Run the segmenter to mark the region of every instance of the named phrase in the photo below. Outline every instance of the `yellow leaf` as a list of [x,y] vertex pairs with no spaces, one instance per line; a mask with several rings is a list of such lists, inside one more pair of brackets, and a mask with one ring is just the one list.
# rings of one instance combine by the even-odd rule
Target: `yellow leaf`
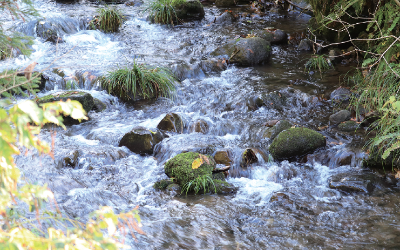
[[195,159],[192,163],[192,169],[196,169],[200,167],[203,163],[203,159],[201,158],[197,158],[199,159]]

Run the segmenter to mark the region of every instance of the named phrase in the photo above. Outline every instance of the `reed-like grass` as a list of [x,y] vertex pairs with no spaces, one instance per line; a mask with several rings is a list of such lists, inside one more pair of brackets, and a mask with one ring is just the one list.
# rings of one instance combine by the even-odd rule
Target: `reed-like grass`
[[90,28],[95,29],[99,29],[105,32],[117,32],[122,24],[123,24],[125,18],[124,17],[121,11],[115,8],[112,8],[108,6],[103,7],[105,8],[99,8],[97,11],[98,15],[89,23]]
[[102,88],[106,90],[111,94],[120,97],[122,100],[127,101],[138,99],[149,99],[161,96],[166,97],[173,97],[173,93],[175,92],[175,84],[176,80],[172,73],[168,69],[157,67],[154,68],[144,64],[139,64],[135,62],[132,66],[118,69],[110,72],[100,79]]
[[322,72],[327,70],[331,68],[332,66],[332,65],[324,55],[314,55],[306,62],[305,66],[306,70],[317,70],[321,73],[320,74],[322,78]]
[[193,191],[196,195],[199,191],[203,190],[205,195],[205,193],[210,191],[210,187],[214,186],[214,192],[217,193],[217,191],[214,181],[211,177],[211,175],[202,175],[200,176],[199,176],[195,179],[188,182],[183,186],[182,191],[187,195],[188,192]]
[[150,19],[155,23],[165,24],[169,24],[173,25],[182,21],[177,17],[175,9],[177,5],[182,4],[186,2],[186,0],[156,0],[152,2],[151,2],[147,8],[144,10],[149,13]]

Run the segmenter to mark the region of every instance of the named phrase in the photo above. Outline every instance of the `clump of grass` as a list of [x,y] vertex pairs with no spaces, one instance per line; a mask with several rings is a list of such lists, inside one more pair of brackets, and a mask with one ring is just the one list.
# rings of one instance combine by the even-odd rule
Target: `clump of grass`
[[177,16],[175,9],[177,5],[181,4],[186,2],[186,0],[156,0],[152,2],[151,2],[149,6],[144,10],[150,13],[150,17],[153,22],[163,24],[169,24],[174,25],[174,23],[182,22],[181,21]]
[[98,15],[92,20],[90,21],[89,26],[93,29],[99,29],[105,32],[114,32],[118,31],[124,20],[125,19],[121,11],[115,8],[112,8],[108,6],[104,7],[97,10]]
[[175,82],[176,80],[173,75],[168,69],[157,67],[151,67],[147,65],[134,62],[133,66],[123,68],[110,72],[105,76],[100,78],[100,82],[103,89],[107,90],[111,94],[118,96],[124,101],[135,100],[136,97],[147,99],[155,98],[160,96],[167,97],[172,97],[175,90]]
[[322,78],[322,72],[327,70],[331,68],[332,66],[332,65],[328,59],[323,55],[314,55],[306,62],[305,67],[306,69],[311,70],[319,70]]
[[199,176],[193,180],[190,181],[185,184],[184,185],[182,189],[186,194],[186,196],[189,191],[194,191],[196,195],[200,190],[204,190],[204,194],[210,191],[210,187],[214,186],[214,192],[217,193],[217,190],[213,180],[210,175],[201,175]]

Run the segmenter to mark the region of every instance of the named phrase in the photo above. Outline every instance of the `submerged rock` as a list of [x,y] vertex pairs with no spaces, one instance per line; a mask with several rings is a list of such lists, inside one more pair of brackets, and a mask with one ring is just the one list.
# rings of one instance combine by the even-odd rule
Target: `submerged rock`
[[166,137],[159,131],[154,132],[142,127],[137,127],[132,129],[132,131],[124,135],[119,143],[119,147],[126,146],[130,150],[135,153],[142,154],[140,155],[148,154],[152,154],[155,145],[160,142]]
[[352,93],[349,89],[340,87],[332,92],[330,96],[332,102],[339,103],[345,103],[349,101],[352,94]]
[[203,18],[205,14],[203,6],[198,0],[185,0],[187,1],[182,1],[177,4],[174,5],[174,9],[176,14],[176,17],[182,20],[191,19],[201,19]]
[[301,40],[297,48],[299,50],[311,51],[313,47],[313,46],[312,42],[307,39],[302,39],[304,40]]
[[261,98],[263,102],[264,105],[268,108],[276,109],[280,111],[283,110],[283,106],[287,105],[286,104],[286,100],[287,100],[286,96],[277,91],[272,92],[267,94],[262,94]]
[[92,109],[93,110],[96,112],[101,112],[105,110],[107,108],[106,104],[103,103],[103,102],[96,98],[94,98],[94,105]]
[[264,30],[258,30],[254,31],[254,33],[256,36],[261,38],[271,43],[272,44],[276,44],[283,43],[287,42],[288,37],[287,33],[279,29],[268,29]]
[[183,133],[183,122],[181,118],[178,114],[173,113],[169,113],[163,118],[157,126],[158,129],[165,131],[167,131],[179,133]]
[[270,43],[261,38],[257,37],[250,38],[240,38],[230,41],[226,44],[218,48],[210,54],[213,56],[226,56],[231,63],[236,63],[241,66],[247,66],[261,64],[267,62],[270,56],[271,50]]
[[154,183],[153,187],[156,189],[161,190],[166,190],[169,185],[173,184],[173,182],[169,179],[164,179],[159,181],[158,181]]
[[351,112],[347,110],[342,110],[338,112],[334,114],[333,114],[329,117],[329,121],[333,124],[335,125],[345,121],[350,120],[351,116]]
[[247,167],[252,164],[258,162],[258,157],[256,155],[256,150],[249,148],[246,148],[242,154],[240,164],[241,167]]
[[315,131],[307,128],[300,127],[298,128],[291,128],[284,131],[279,134],[273,141],[269,148],[269,150],[272,155],[274,159],[281,160],[293,158],[297,156],[301,156],[312,152],[318,148],[326,145],[326,140],[322,135]]
[[329,183],[330,188],[339,190],[346,193],[369,193],[383,191],[388,190],[391,183],[386,183],[384,178],[379,177],[375,174],[368,172],[367,173],[363,172],[352,173],[346,172],[348,173],[344,173],[338,174],[330,178]]

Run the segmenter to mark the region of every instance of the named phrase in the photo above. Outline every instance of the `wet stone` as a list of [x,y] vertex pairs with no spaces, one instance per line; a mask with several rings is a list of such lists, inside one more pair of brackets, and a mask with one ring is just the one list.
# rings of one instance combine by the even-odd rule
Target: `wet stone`
[[254,149],[248,148],[244,150],[241,157],[240,166],[245,168],[254,163],[258,162],[258,157],[256,155],[256,150]]
[[256,36],[261,38],[271,43],[272,44],[278,44],[287,42],[288,37],[287,33],[279,29],[267,29],[263,30],[257,30],[253,32]]
[[235,0],[216,0],[215,3],[216,6],[219,7],[228,7],[235,6],[236,4]]
[[236,17],[232,14],[233,13],[228,11],[226,12],[225,12],[221,15],[216,17],[215,19],[215,23],[220,24],[232,24],[235,20],[236,22]]
[[371,193],[375,191],[384,190],[388,188],[389,184],[385,182],[384,178],[382,178],[372,173],[358,172],[360,173],[344,173],[338,174],[332,177],[329,181],[329,187],[333,189],[337,189],[346,193]]
[[287,100],[286,96],[281,93],[277,91],[272,92],[267,94],[262,94],[261,98],[263,102],[263,106],[264,104],[267,108],[274,109],[281,111],[283,110],[283,108],[286,104],[286,100]]
[[142,154],[140,155],[149,154],[153,153],[154,146],[165,138],[165,135],[158,131],[154,132],[142,127],[136,127],[130,132],[124,135],[119,143],[119,147],[126,146],[130,150],[135,153]]
[[331,93],[330,97],[332,101],[332,102],[339,103],[343,103],[348,102],[351,96],[352,92],[346,88],[338,88]]
[[340,131],[347,132],[355,132],[358,128],[359,130],[360,124],[354,121],[347,121],[342,123],[341,122],[338,126],[338,128]]
[[229,156],[229,153],[226,151],[217,151],[214,156],[214,158],[217,164],[221,164],[229,166],[232,162],[232,161]]
[[196,19],[201,20],[204,16],[205,14],[203,6],[200,1],[196,0],[188,0],[179,3],[174,6],[175,13],[177,17],[178,18],[182,20],[191,19]]
[[271,140],[275,139],[276,136],[283,131],[287,129],[291,128],[292,124],[289,121],[283,120],[279,121],[278,121],[275,126],[272,127],[267,129],[266,130],[263,135],[263,138],[268,138]]
[[206,134],[207,133],[209,128],[207,122],[201,119],[199,119],[194,122],[190,128],[190,132],[194,132]]
[[351,118],[351,112],[347,110],[342,110],[338,112],[334,114],[333,114],[329,117],[329,121],[333,124],[335,125],[348,120]]
[[304,40],[301,40],[297,48],[298,50],[311,51],[313,47],[313,46],[312,42],[307,39],[302,39]]
[[96,98],[94,98],[94,105],[92,109],[92,110],[96,112],[100,112],[104,111],[107,107],[106,104],[103,103],[103,102]]
[[297,128],[290,128],[282,132],[274,139],[269,148],[269,150],[272,155],[274,159],[280,160],[289,159],[304,155],[312,152],[318,148],[322,147],[326,145],[326,140],[322,135],[317,132],[307,128],[299,127]]
[[178,114],[173,113],[169,113],[163,118],[157,126],[157,128],[164,131],[168,131],[178,133],[183,133],[183,122],[181,118]]

